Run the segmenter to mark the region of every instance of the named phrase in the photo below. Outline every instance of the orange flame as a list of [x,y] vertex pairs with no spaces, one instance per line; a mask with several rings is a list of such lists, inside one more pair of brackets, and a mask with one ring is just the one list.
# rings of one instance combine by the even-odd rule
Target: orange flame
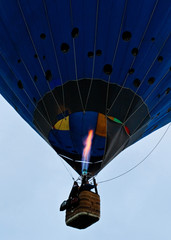
[[84,142],[84,147],[82,157],[82,164],[83,162],[82,166],[82,170],[86,169],[86,171],[88,167],[88,163],[89,161],[91,148],[93,136],[93,130],[89,130],[88,135]]
[[88,159],[87,158],[90,152],[91,148],[92,141],[93,135],[93,130],[89,130],[88,136],[87,137],[84,143],[85,146],[83,150],[83,155],[84,159]]

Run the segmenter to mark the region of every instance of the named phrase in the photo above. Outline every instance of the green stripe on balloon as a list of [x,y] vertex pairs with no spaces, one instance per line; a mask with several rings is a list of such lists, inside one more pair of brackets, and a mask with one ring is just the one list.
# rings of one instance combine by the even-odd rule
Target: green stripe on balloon
[[123,123],[118,119],[114,117],[113,121],[121,124]]

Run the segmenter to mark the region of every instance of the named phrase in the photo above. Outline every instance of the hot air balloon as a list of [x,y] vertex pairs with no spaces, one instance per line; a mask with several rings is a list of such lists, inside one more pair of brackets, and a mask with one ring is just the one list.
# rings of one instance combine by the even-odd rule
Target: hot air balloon
[[[171,121],[171,97],[170,93],[171,85],[171,7],[170,0],[142,0],[138,1],[132,0],[65,0],[61,1],[57,0],[2,0],[0,4],[0,93],[27,123],[50,144],[55,151],[80,175],[84,173],[91,177],[97,174],[113,159],[123,150]],[[86,146],[85,142],[87,138],[91,139],[87,155],[82,155]]]

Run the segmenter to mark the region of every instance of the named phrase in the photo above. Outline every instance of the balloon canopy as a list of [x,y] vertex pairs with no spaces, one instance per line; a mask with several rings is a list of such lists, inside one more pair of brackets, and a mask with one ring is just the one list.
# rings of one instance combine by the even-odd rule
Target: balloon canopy
[[38,132],[53,148],[67,162],[80,174],[82,173],[82,156],[85,138],[90,130],[92,130],[88,172],[93,175],[97,173],[111,161],[116,155],[129,146],[171,121],[171,27],[171,7],[170,0],[107,0],[33,0],[0,0],[0,92],[4,97],[30,126]]

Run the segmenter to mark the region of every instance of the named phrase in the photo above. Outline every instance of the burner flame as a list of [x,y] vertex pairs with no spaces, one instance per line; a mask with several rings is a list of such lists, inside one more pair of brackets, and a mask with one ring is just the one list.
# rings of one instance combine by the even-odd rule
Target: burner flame
[[82,155],[82,174],[87,174],[88,167],[89,163],[91,150],[93,135],[93,130],[89,130],[88,135],[83,144],[84,144],[84,147]]

